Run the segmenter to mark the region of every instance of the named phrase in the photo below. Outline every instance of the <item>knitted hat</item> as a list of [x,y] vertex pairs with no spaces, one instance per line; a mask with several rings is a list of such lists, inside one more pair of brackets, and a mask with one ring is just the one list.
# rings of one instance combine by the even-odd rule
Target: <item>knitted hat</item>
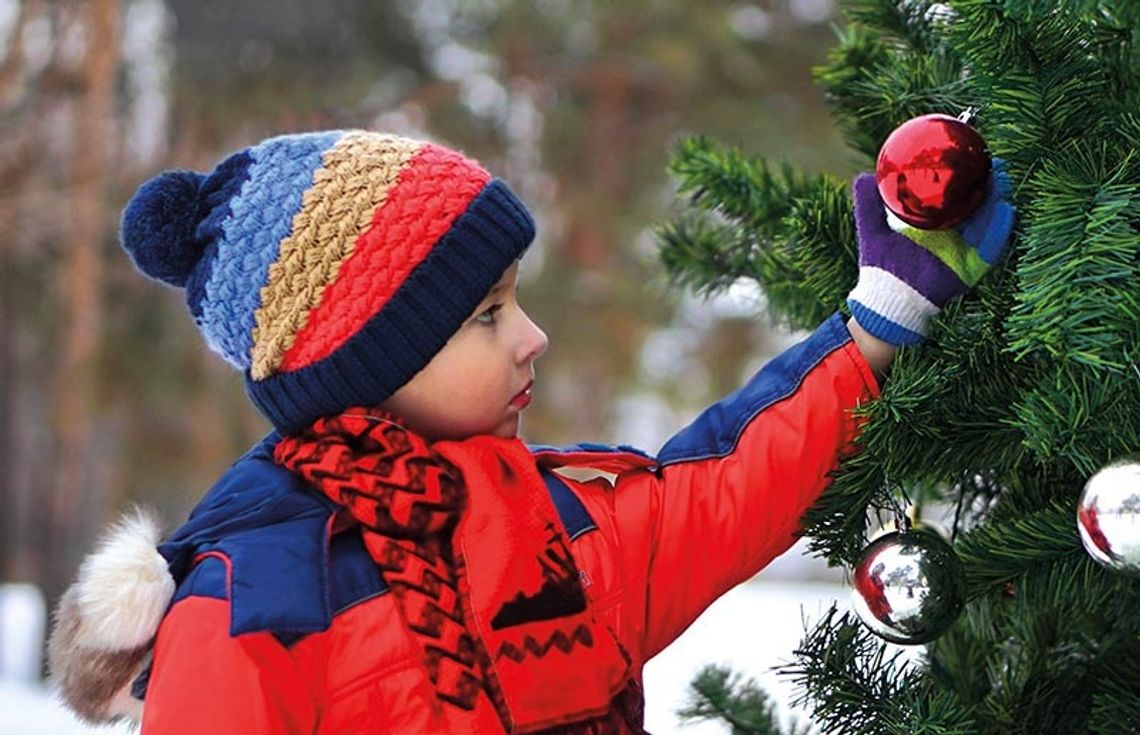
[[475,162],[439,145],[366,131],[330,131],[276,137],[229,156],[208,174],[181,170],[162,173],[141,186],[123,212],[120,240],[138,268],[149,276],[186,290],[188,305],[209,346],[245,373],[247,390],[256,406],[285,434],[354,405],[378,405],[419,372],[457,330],[534,238],[532,216],[507,186]]

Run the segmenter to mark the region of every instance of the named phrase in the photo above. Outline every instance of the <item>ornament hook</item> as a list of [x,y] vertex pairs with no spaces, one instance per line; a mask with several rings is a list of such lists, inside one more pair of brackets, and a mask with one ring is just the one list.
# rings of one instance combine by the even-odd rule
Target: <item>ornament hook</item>
[[904,488],[892,482],[888,472],[884,469],[884,484],[883,491],[893,512],[896,529],[903,534],[911,531],[912,523],[906,509],[912,504]]

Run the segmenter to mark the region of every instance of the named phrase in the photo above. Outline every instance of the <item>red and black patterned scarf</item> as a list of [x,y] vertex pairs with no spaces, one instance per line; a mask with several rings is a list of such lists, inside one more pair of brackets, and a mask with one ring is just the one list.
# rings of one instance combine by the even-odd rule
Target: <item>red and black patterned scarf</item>
[[364,543],[395,596],[404,624],[421,646],[428,674],[440,703],[471,711],[491,705],[507,732],[616,733],[641,732],[641,693],[629,675],[629,660],[608,629],[592,614],[564,531],[528,450],[520,441],[483,437],[431,444],[401,426],[397,418],[376,409],[354,408],[280,441],[274,459],[346,509],[361,526]]

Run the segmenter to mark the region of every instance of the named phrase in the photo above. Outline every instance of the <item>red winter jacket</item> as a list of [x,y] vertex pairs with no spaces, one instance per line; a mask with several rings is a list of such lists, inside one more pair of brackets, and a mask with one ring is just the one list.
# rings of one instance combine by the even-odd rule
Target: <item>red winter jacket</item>
[[[273,435],[236,463],[162,551],[182,583],[158,632],[146,695],[141,735],[199,735],[389,733],[503,733],[493,711],[432,708],[433,693],[419,647],[402,624],[395,602],[364,548],[357,530],[336,531],[336,507],[272,462]],[[768,364],[742,389],[710,408],[666,444],[656,459],[616,447],[532,448],[569,538],[592,607],[634,659],[632,670],[639,680],[643,664],[673,641],[715,598],[752,576],[791,545],[802,515],[824,490],[840,456],[851,448],[858,425],[850,410],[877,395],[876,381],[838,314],[807,339]],[[593,479],[572,479],[583,467],[598,471]]]

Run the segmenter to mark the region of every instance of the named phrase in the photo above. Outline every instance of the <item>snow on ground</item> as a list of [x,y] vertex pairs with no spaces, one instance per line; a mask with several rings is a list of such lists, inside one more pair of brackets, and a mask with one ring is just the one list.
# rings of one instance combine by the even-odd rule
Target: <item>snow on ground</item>
[[131,731],[127,726],[96,728],[84,726],[59,704],[43,686],[9,681],[0,681],[0,735],[85,735],[91,733],[101,733],[105,735],[125,735]]
[[[848,592],[839,584],[786,581],[754,581],[739,586],[718,600],[673,644],[645,667],[646,728],[655,735],[722,735],[730,730],[714,723],[680,724],[674,712],[686,701],[689,681],[700,668],[709,663],[727,664],[743,674],[756,678],[774,699],[786,719],[791,713],[788,703],[792,695],[791,684],[770,672],[771,667],[787,662],[803,634],[805,618],[813,621],[837,599],[846,608]],[[77,722],[42,685],[0,680],[0,735],[76,735],[94,733],[117,735],[129,732],[128,727],[90,728]]]
[[731,732],[726,725],[715,723],[680,723],[675,712],[688,701],[690,680],[701,668],[709,664],[727,665],[749,678],[754,678],[776,703],[783,722],[808,720],[804,712],[794,710],[789,704],[794,695],[792,684],[772,671],[772,667],[790,662],[794,648],[799,644],[805,629],[804,621],[815,622],[837,599],[842,609],[848,609],[848,590],[841,585],[829,583],[807,583],[790,581],[768,582],[753,581],[739,586],[720,598],[679,638],[645,667],[644,680],[646,695],[646,729],[655,735],[721,735]]

